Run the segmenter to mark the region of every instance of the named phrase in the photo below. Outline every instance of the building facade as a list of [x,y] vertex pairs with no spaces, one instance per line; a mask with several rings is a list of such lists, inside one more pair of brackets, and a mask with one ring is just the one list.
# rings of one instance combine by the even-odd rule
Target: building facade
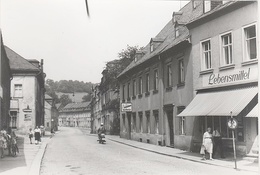
[[27,60],[9,48],[5,47],[6,52],[10,62],[10,65],[13,76],[11,83],[11,91],[10,114],[9,127],[17,129],[17,132],[22,133],[28,133],[29,128],[33,128],[37,126],[44,125],[44,91],[45,93],[44,87],[45,75],[43,71],[43,59],[40,64],[38,60]]
[[101,96],[99,88],[99,85],[96,85],[92,90],[91,107],[91,117],[92,127],[91,129],[92,133],[97,133],[98,128],[99,128],[102,121],[101,122],[102,115],[102,111]]
[[59,123],[58,118],[59,114],[55,104],[54,103],[54,99],[48,95],[46,93],[45,96],[45,125],[44,125],[46,130],[49,131],[51,131],[53,129],[55,131],[59,130],[58,129]]
[[1,30],[0,31],[0,40],[1,48],[0,53],[1,51],[0,66],[0,128],[7,127],[9,126],[9,122],[10,118],[9,119],[10,100],[10,84],[12,76],[8,58],[5,51],[3,42]]
[[80,103],[70,103],[65,106],[60,112],[59,110],[59,118],[61,126],[76,127],[81,127],[90,128],[91,124],[91,113],[90,102],[82,102]]
[[227,124],[228,120],[233,117],[238,121],[238,125],[235,131],[235,135],[238,153],[243,155],[257,153],[258,147],[257,143],[258,131],[258,66],[257,43],[257,15],[258,11],[257,6],[257,2],[227,2],[214,9],[214,12],[205,12],[203,15],[187,24],[191,34],[191,43],[192,47],[191,52],[193,63],[193,71],[194,89],[196,93],[193,100],[179,116],[183,118],[195,118],[195,124],[193,140],[194,149],[198,151],[201,140],[201,136],[207,127],[215,128],[219,127],[223,136],[223,142],[226,151],[232,151],[232,131]]
[[[156,37],[152,38],[144,50],[136,54],[136,59],[119,75],[121,112],[120,117],[120,137],[138,141],[198,152],[202,143],[202,136],[207,127],[222,127],[223,138],[226,150],[232,151],[230,139],[231,130],[227,128],[227,121],[231,116],[238,120],[239,125],[235,132],[238,143],[238,153],[243,154],[252,152],[252,148],[255,147],[258,133],[257,128],[257,109],[251,110],[257,105],[258,64],[256,50],[256,26],[257,2],[200,1],[191,1],[179,11],[173,13],[172,19],[160,32]],[[238,99],[239,103],[233,103]]]

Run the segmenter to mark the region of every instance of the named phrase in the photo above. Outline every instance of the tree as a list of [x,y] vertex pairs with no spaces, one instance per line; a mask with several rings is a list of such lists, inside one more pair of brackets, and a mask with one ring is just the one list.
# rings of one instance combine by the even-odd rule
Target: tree
[[82,98],[82,102],[92,101],[91,100],[91,95],[89,93],[88,95],[84,95]]
[[62,95],[61,96],[59,100],[62,105],[62,106],[66,106],[67,104],[72,103],[72,100],[68,97],[70,96],[64,94]]

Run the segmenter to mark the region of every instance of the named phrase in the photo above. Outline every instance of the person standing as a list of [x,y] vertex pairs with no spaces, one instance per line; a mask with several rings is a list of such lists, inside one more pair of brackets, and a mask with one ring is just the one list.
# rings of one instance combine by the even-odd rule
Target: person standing
[[213,146],[212,138],[211,129],[212,128],[208,127],[206,132],[203,134],[203,138],[202,143],[200,154],[202,154],[203,155],[202,160],[206,160],[205,153],[208,152],[209,154],[209,159],[212,160]]
[[215,157],[218,147],[219,149],[221,158],[225,158],[224,156],[222,142],[222,137],[218,126],[213,132],[212,136],[213,135],[214,150],[213,148],[213,157]]
[[40,142],[41,132],[40,128],[37,126],[36,127],[34,131],[35,143],[36,145]]
[[32,144],[33,132],[31,128],[30,127],[29,131],[28,135],[29,133],[30,144]]

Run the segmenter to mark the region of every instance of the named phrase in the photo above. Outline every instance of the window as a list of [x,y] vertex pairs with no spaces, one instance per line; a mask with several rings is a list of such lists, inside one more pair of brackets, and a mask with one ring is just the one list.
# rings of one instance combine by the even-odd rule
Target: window
[[230,32],[229,34],[228,34],[221,36],[222,44],[222,58],[224,65],[228,65],[233,63],[232,56],[232,37]]
[[17,128],[17,111],[10,111],[10,121],[9,126],[12,128]]
[[124,102],[125,98],[125,85],[123,85],[122,90],[122,99]]
[[154,72],[154,90],[158,90],[158,69],[155,69]]
[[210,40],[209,40],[202,42],[202,69],[205,70],[210,69],[211,67],[211,49]]
[[[185,117],[179,117],[179,131],[180,135],[185,135]],[[180,114],[185,108],[186,107],[180,106],[177,108],[177,114]]]
[[197,4],[195,0],[192,0],[192,5],[194,10],[197,6]]
[[204,13],[205,13],[211,10],[211,1],[209,0],[204,0]]
[[139,94],[142,94],[143,92],[142,78],[143,77],[139,77]]
[[146,92],[149,92],[150,88],[149,86],[150,84],[150,77],[148,72],[146,75]]
[[130,99],[130,83],[129,81],[127,88],[127,98]]
[[167,67],[167,87],[171,87],[172,85],[172,75],[171,64],[168,64]]
[[133,132],[136,132],[136,113],[132,113],[133,117]]
[[159,120],[158,111],[153,111],[153,113],[155,121],[155,134],[159,134]]
[[15,84],[14,87],[14,97],[22,97],[22,85],[20,84]]
[[184,83],[185,78],[184,71],[184,60],[182,59],[181,58],[178,62],[179,74],[179,78],[178,76],[179,82],[180,83]]
[[256,26],[254,25],[252,26],[251,26],[244,28],[244,61],[249,61],[257,58],[257,54],[256,39]]
[[139,112],[139,122],[140,120],[139,125],[139,130],[141,134],[143,131],[143,119],[142,112]]
[[151,130],[150,125],[150,111],[146,111],[146,114],[145,112],[146,116],[147,129],[147,133],[150,133]]
[[136,80],[133,80],[133,87],[132,92],[134,94],[132,94],[134,98],[136,94]]
[[154,47],[153,43],[150,43],[150,52],[153,52],[154,51]]

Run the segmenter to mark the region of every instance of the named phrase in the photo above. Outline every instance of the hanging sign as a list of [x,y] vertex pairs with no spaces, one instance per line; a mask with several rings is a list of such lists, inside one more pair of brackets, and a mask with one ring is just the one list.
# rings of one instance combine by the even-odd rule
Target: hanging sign
[[132,110],[132,103],[122,103],[122,104],[121,108],[122,112],[131,112]]

